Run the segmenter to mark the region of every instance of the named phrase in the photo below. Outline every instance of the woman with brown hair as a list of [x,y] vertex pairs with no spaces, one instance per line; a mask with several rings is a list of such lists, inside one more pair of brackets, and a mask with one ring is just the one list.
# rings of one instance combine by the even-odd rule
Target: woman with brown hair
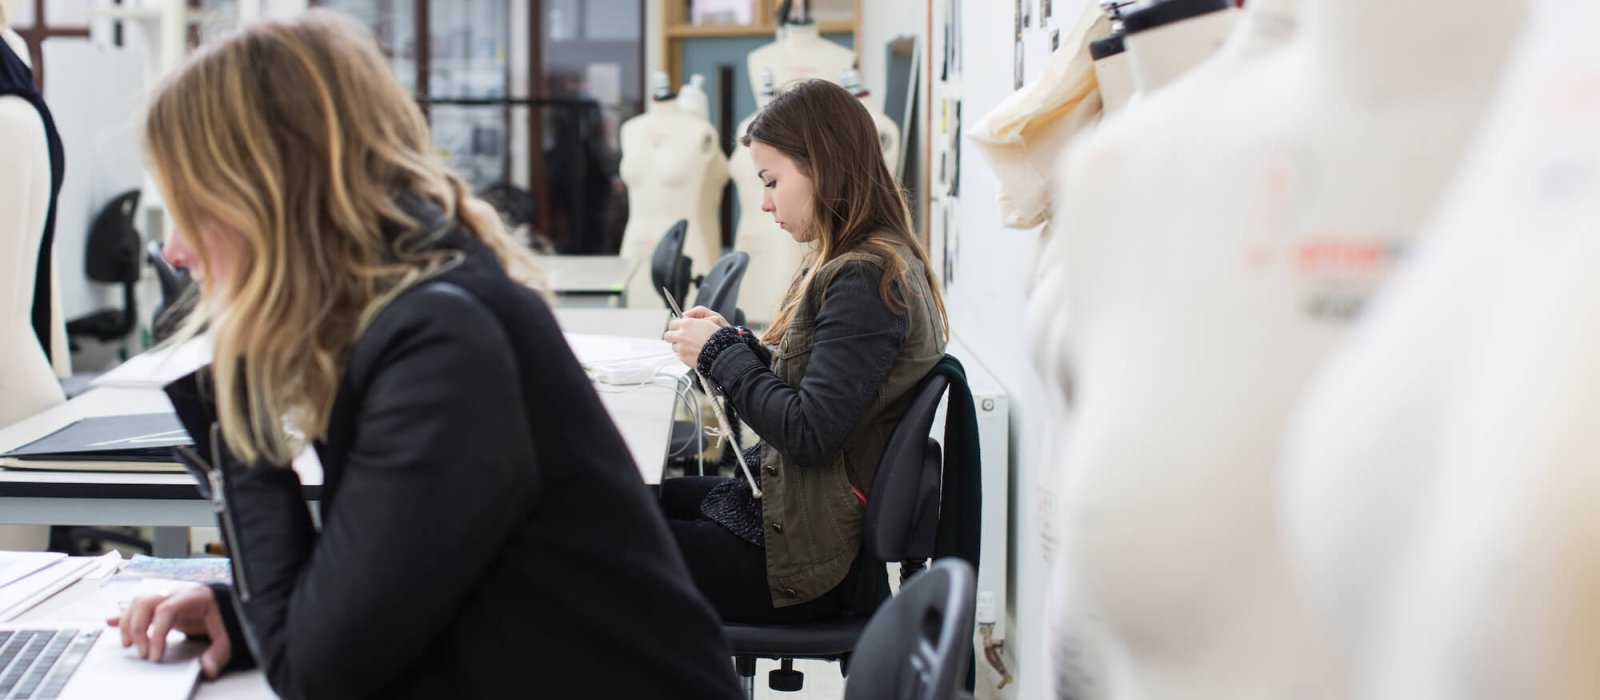
[[[721,629],[696,591],[622,441],[537,290],[532,261],[436,157],[421,110],[393,77],[371,38],[336,14],[314,10],[291,22],[263,22],[201,50],[156,92],[145,123],[146,157],[177,226],[165,249],[172,263],[195,271],[202,297],[181,338],[206,325],[214,342],[213,365],[166,388],[197,449],[181,454],[217,508],[233,566],[232,586],[139,599],[117,620],[124,645],[159,660],[170,628],[211,638],[201,664],[208,678],[230,664],[260,663],[273,689],[283,697],[478,697],[591,695],[603,678],[607,694],[625,697],[737,697]],[[310,516],[291,459],[305,443],[314,444],[324,471],[319,529]]]
[[810,261],[793,282],[771,326],[759,337],[698,306],[670,324],[666,337],[682,360],[704,373],[762,440],[743,455],[751,473],[746,479],[686,478],[664,482],[662,498],[668,521],[699,586],[725,620],[745,622],[805,621],[858,611],[855,585],[871,567],[858,566],[862,515],[887,438],[902,417],[912,389],[943,358],[947,327],[944,307],[921,240],[913,233],[906,203],[881,156],[876,127],[866,108],[845,89],[823,80],[809,80],[789,87],[756,116],[744,137],[765,190],[762,206],[797,243],[810,246]]

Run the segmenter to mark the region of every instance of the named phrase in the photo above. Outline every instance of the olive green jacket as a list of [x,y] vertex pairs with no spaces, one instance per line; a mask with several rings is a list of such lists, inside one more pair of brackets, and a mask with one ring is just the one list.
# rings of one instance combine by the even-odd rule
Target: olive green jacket
[[909,267],[905,280],[895,288],[908,303],[898,314],[885,305],[879,292],[883,260],[869,253],[848,253],[819,268],[768,364],[751,348],[737,345],[722,352],[712,364],[710,378],[722,388],[743,419],[762,439],[762,515],[769,591],[775,608],[811,601],[834,589],[846,576],[860,549],[863,513],[885,445],[910,400],[910,391],[944,356],[944,330],[921,265],[907,250],[900,250]]

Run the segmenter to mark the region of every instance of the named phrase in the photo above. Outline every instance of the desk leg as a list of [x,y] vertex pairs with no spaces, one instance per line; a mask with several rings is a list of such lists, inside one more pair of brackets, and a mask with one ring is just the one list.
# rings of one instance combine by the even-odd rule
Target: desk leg
[[190,556],[189,533],[189,527],[163,527],[159,526],[154,528],[153,541],[153,554],[157,557],[186,558]]

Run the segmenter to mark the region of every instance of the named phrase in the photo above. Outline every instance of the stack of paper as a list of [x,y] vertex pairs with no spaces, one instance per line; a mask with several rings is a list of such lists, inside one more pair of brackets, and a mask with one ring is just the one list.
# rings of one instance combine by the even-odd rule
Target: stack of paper
[[114,559],[120,562],[120,554],[112,553],[102,557],[73,557],[52,553],[16,552],[0,552],[0,576],[10,577],[16,572],[25,571],[29,572],[7,580],[4,584],[0,584],[0,622],[11,620],[70,585],[112,563]]

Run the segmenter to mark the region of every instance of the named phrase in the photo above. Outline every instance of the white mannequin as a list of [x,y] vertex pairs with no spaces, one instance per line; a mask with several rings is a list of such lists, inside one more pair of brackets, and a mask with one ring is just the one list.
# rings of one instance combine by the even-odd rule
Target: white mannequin
[[[620,135],[623,156],[618,170],[628,190],[630,215],[624,230],[621,254],[641,261],[641,266],[631,278],[626,299],[630,306],[644,308],[665,307],[649,273],[649,260],[661,236],[680,218],[689,222],[683,253],[692,260],[693,274],[704,274],[721,254],[721,238],[718,214],[722,192],[727,180],[727,163],[718,145],[717,131],[705,118],[686,111],[680,100],[653,100],[645,113],[623,123]],[[695,97],[691,83],[688,105],[704,104],[703,96]]]
[[868,111],[874,122],[878,134],[880,146],[885,160],[892,172],[898,160],[900,143],[900,131],[898,125],[883,112],[862,84],[858,72],[852,68],[841,73],[841,85],[851,92]]
[[1105,41],[1104,50],[1109,52],[1093,60],[1093,67],[1099,92],[1101,97],[1103,114],[1108,115],[1118,112],[1133,96],[1135,89],[1130,59],[1126,49],[1124,36],[1109,36],[1097,41]]
[[[1517,14],[1512,0],[1502,0],[1463,14],[1448,0],[1305,0],[1305,27],[1289,44],[1189,90],[1187,79],[1142,96],[1069,157],[1058,197],[1063,206],[1027,324],[1047,379],[1070,393],[1074,421],[1064,467],[1062,557],[1069,580],[1057,584],[1101,624],[1107,676],[1101,686],[1111,698],[1332,698],[1345,696],[1345,674],[1327,631],[1299,591],[1281,547],[1274,511],[1274,469],[1288,412],[1313,371],[1437,200],[1489,95]],[[1161,77],[1164,65],[1136,53],[1142,75]]]
[[[810,249],[808,245],[798,243],[775,223],[771,215],[761,211],[763,189],[747,147],[737,143],[728,161],[730,178],[735,186],[740,206],[734,248],[749,254],[749,264],[740,290],[739,307],[745,312],[747,323],[753,326],[765,326],[775,316],[783,296]],[[761,88],[756,92],[757,112],[773,99],[775,91],[771,73],[762,74]],[[741,139],[755,117],[754,113],[741,122],[736,133]]]
[[1031,230],[1050,216],[1053,168],[1070,138],[1093,127],[1101,115],[1101,103],[1087,43],[1091,37],[1103,33],[1111,22],[1092,4],[1086,6],[1071,34],[1051,56],[1041,76],[997,105],[966,134],[995,173],[999,184],[998,202],[1003,226]]
[[709,104],[708,97],[704,90],[704,77],[698,73],[691,76],[690,81],[681,88],[678,95],[678,105],[687,113],[700,118],[709,120]]
[[[0,398],[0,427],[12,424],[64,401],[62,390],[32,324],[32,308],[39,251],[50,198],[51,166],[44,127],[38,111],[20,96],[0,97],[0,153],[7,154],[0,166],[0,264],[6,267],[0,278]],[[46,527],[0,527],[0,549],[42,549],[49,534]],[[27,45],[0,16],[0,38],[26,63],[30,59]],[[0,15],[10,16],[13,2],[6,0],[7,7],[0,9]]]
[[813,78],[833,80],[855,64],[855,52],[822,37],[815,23],[789,23],[780,29],[777,40],[751,51],[747,58],[747,69],[753,94],[759,93],[762,71],[770,71],[776,86],[780,89],[796,81]]
[[1597,413],[1595,359],[1600,356],[1600,288],[1591,272],[1600,259],[1593,223],[1600,219],[1600,186],[1592,174],[1600,162],[1600,106],[1586,90],[1600,70],[1600,52],[1589,35],[1600,8],[1577,0],[1543,0],[1537,9],[1499,99],[1499,107],[1457,188],[1393,288],[1318,380],[1304,408],[1285,464],[1285,518],[1295,559],[1331,618],[1339,622],[1367,698],[1600,698],[1600,676],[1592,660],[1600,635],[1593,593],[1600,585],[1600,548],[1595,547],[1594,506],[1600,496],[1600,452],[1590,427]]
[[[1222,45],[1236,22],[1239,12],[1229,3],[1228,8],[1145,29],[1139,24],[1139,12],[1131,13],[1125,20],[1127,34],[1124,39],[1129,66],[1136,94],[1148,94],[1155,92],[1215,53]],[[1165,2],[1182,2],[1191,0],[1163,0],[1155,5]]]

